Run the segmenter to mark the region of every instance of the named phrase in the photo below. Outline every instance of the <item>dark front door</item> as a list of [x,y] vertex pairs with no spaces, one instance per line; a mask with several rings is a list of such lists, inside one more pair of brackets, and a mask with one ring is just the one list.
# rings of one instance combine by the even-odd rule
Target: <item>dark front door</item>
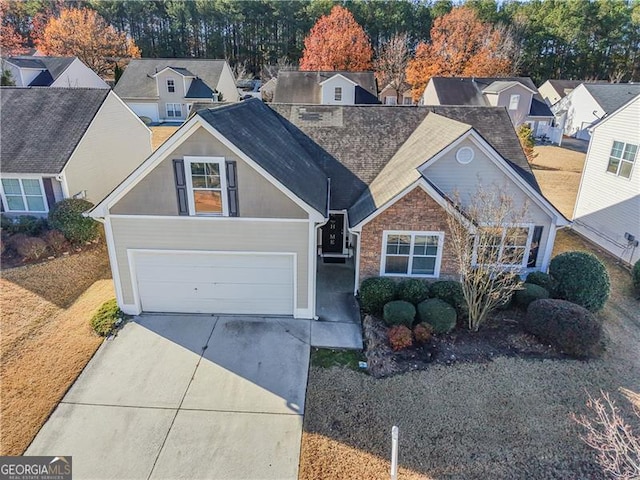
[[337,254],[335,253],[343,254],[344,238],[344,214],[330,214],[329,220],[322,228],[322,254],[330,253]]

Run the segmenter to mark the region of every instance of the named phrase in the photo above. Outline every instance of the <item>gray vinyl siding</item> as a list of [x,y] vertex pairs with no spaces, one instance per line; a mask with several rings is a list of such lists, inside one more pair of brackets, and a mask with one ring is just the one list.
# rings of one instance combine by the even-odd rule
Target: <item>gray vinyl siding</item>
[[[159,100],[159,116],[161,119],[178,120],[184,120],[187,114],[186,109],[186,102],[184,98],[186,94],[184,77],[172,70],[168,69],[156,77]],[[181,104],[182,117],[168,117],[166,107],[167,103],[177,103]],[[175,92],[172,93],[168,92],[167,85],[167,79],[173,79],[175,87]],[[188,79],[186,83],[190,83]]]
[[583,172],[574,214],[574,228],[580,233],[625,261],[633,263],[640,257],[640,248],[629,248],[628,243],[624,236],[625,232],[630,233],[640,240],[640,151],[636,156],[635,162],[629,179],[607,172],[607,168],[612,147],[614,141],[640,145],[640,97],[633,102],[617,112],[601,125],[594,129]]
[[[448,153],[426,169],[427,178],[448,196],[453,197],[460,191],[460,201],[467,206],[474,198],[480,184],[484,189],[498,188],[513,199],[515,208],[520,209],[526,204],[526,215],[523,222],[544,227],[537,260],[539,266],[546,248],[548,237],[552,227],[552,217],[544,210],[531,200],[530,195],[512,180],[470,140],[465,140],[459,146]],[[458,148],[467,146],[473,149],[475,153],[473,161],[466,165],[459,164],[455,157]]]
[[297,308],[308,308],[309,223],[305,222],[272,222],[258,221],[254,222],[235,219],[169,218],[143,219],[110,217],[115,247],[115,254],[119,272],[124,304],[134,304],[132,278],[128,260],[127,249],[195,250],[202,251],[279,252],[296,253],[297,257],[296,273],[297,281]]
[[[516,85],[501,92],[497,97],[497,102],[493,105],[505,107],[508,111],[514,125],[519,125],[525,122],[529,115],[533,93],[522,86]],[[520,95],[518,106],[517,110],[509,110],[509,107],[511,95]],[[495,95],[487,95],[488,100]]]
[[112,214],[145,215],[160,215],[171,216],[178,215],[178,209],[172,160],[190,156],[204,156],[223,157],[227,160],[233,160],[237,162],[239,212],[241,217],[258,218],[290,218],[303,219],[308,218],[308,214],[270,182],[204,129],[199,128],[165,160],[146,176],[111,209]]

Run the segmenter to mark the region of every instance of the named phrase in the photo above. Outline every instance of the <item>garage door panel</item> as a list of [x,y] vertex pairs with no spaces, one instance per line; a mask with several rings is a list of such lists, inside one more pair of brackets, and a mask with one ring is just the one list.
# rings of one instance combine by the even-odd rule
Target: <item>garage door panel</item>
[[143,311],[154,312],[273,314],[292,314],[294,306],[294,267],[291,255],[218,253],[138,252],[134,256],[138,293]]

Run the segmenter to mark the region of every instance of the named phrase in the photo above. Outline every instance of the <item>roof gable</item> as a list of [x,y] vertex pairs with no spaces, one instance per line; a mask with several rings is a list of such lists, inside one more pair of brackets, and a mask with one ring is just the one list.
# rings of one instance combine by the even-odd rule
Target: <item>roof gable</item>
[[339,75],[356,84],[356,104],[372,104],[379,103],[377,99],[377,87],[374,72],[322,71],[308,71],[286,70],[278,72],[278,79],[274,93],[274,103],[300,104],[321,104],[321,85],[326,81]]
[[8,173],[34,173],[57,174],[61,172],[100,108],[110,91],[106,89],[69,88],[28,88],[2,87],[0,92],[1,108],[0,114],[2,135],[0,146],[0,156],[2,160],[2,171]]
[[339,73],[325,80],[320,82],[319,85],[323,86],[324,85],[332,82],[339,79],[340,78],[345,80],[355,86],[359,84]]

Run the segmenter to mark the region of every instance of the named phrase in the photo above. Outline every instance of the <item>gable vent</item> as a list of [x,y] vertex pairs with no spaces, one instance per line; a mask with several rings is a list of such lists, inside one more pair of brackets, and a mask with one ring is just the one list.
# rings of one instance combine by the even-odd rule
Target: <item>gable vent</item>
[[474,158],[475,154],[474,150],[470,147],[465,146],[457,150],[456,155],[456,159],[460,164],[465,165],[470,163]]

